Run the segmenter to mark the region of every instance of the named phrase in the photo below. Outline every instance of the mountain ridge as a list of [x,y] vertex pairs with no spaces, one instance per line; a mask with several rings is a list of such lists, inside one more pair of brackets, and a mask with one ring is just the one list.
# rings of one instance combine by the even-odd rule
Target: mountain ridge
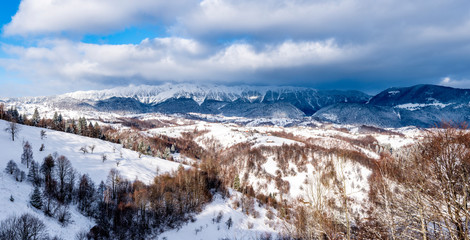
[[[47,104],[60,109],[64,108],[69,109],[82,108],[86,109],[93,108],[99,111],[142,113],[152,112],[173,113],[191,112],[218,114],[230,113],[231,116],[254,117],[274,117],[283,116],[291,118],[297,118],[311,115],[325,106],[340,102],[349,102],[364,103],[370,99],[370,95],[357,91],[322,90],[300,87],[234,86],[230,87],[226,86],[183,84],[165,84],[157,86],[142,85],[138,86],[120,87],[104,90],[80,91],[54,96],[10,99],[6,102]],[[242,102],[253,110],[240,112],[236,102]],[[284,109],[273,114],[268,109],[275,109]]]
[[360,91],[322,90],[301,87],[231,86],[200,85],[192,84],[166,84],[157,86],[146,85],[114,88],[105,90],[79,91],[55,96],[5,99],[11,105],[34,104],[56,109],[69,109],[87,111],[124,113],[138,114],[158,112],[168,114],[178,114],[195,113],[220,115],[228,117],[262,118],[284,118],[299,119],[312,116],[316,120],[343,124],[365,124],[380,127],[402,127],[406,126],[431,127],[444,121],[459,123],[464,122],[470,122],[470,89],[461,89],[428,84],[424,84],[407,87],[395,87],[389,88],[373,96],[368,95]]

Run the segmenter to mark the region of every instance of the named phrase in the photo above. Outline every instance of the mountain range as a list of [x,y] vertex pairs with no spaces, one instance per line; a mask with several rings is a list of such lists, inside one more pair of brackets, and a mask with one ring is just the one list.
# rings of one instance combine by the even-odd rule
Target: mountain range
[[36,104],[46,105],[52,108],[107,112],[130,113],[145,113],[158,112],[170,114],[183,113],[219,114],[225,116],[231,116],[251,118],[297,118],[311,117],[317,120],[343,124],[359,124],[383,127],[399,127],[411,125],[421,127],[431,127],[444,121],[461,122],[470,121],[470,90],[432,85],[419,85],[401,88],[389,88],[373,96],[358,91],[318,90],[310,88],[290,87],[224,86],[180,84],[167,84],[158,86],[150,86],[146,85],[138,86],[121,87],[105,90],[82,91],[47,97],[31,97],[3,99],[9,105]]

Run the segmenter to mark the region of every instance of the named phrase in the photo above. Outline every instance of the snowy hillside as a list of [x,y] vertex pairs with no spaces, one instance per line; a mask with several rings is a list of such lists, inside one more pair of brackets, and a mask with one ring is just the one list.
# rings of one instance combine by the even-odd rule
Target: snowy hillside
[[[109,171],[114,168],[118,170],[122,176],[130,180],[137,179],[146,183],[151,183],[155,175],[175,170],[181,165],[178,163],[143,155],[140,159],[138,153],[124,148],[120,145],[100,140],[57,131],[46,130],[46,137],[41,139],[40,134],[41,128],[26,126],[21,126],[15,141],[11,141],[9,134],[4,131],[0,131],[0,143],[2,155],[0,159],[0,197],[0,222],[10,216],[30,213],[37,217],[45,223],[50,235],[60,237],[64,239],[75,239],[75,235],[79,232],[86,232],[96,224],[91,218],[83,216],[73,204],[69,209],[71,214],[71,222],[65,226],[61,225],[56,219],[45,216],[43,212],[32,207],[29,203],[31,193],[33,189],[31,183],[27,181],[19,182],[11,175],[3,171],[9,160],[14,160],[20,169],[27,173],[28,171],[25,165],[21,164],[20,157],[23,151],[23,142],[28,141],[32,146],[34,160],[40,162],[50,153],[55,153],[66,156],[71,162],[74,168],[82,174],[87,173],[94,182],[106,181]],[[254,238],[267,234],[275,236],[281,226],[280,220],[274,215],[266,218],[266,208],[256,208],[261,215],[256,218],[250,217],[243,213],[240,208],[233,207],[233,202],[240,200],[241,194],[233,192],[232,197],[223,199],[220,195],[216,196],[214,201],[205,207],[202,213],[195,216],[196,221],[183,226],[179,231],[171,231],[162,235],[168,239],[177,239],[194,236],[204,239],[217,239],[226,237],[237,236],[244,238]],[[96,146],[93,153],[82,153],[79,148]],[[8,122],[0,120],[0,126],[2,130],[7,126]],[[224,214],[218,221],[214,222],[218,214]],[[229,218],[234,222],[228,227],[227,222]],[[45,147],[44,151],[38,151],[43,143]],[[107,156],[107,160],[103,162],[102,158],[103,154]],[[14,198],[13,203],[10,199],[10,195]]]
[[[74,168],[83,173],[88,173],[94,182],[105,181],[108,173],[110,169],[115,168],[119,170],[123,176],[131,180],[138,179],[146,183],[151,182],[156,174],[157,167],[163,172],[167,172],[176,169],[180,164],[165,160],[144,155],[140,159],[137,153],[128,149],[124,149],[121,145],[100,140],[57,131],[46,130],[46,137],[41,141],[40,134],[41,128],[22,126],[17,139],[13,142],[8,138],[8,134],[2,130],[0,133],[0,138],[2,149],[2,164],[6,167],[6,162],[11,159],[19,162],[23,150],[22,143],[28,140],[32,146],[34,159],[41,162],[46,156],[55,152],[59,155],[63,155],[70,159]],[[94,145],[96,146],[93,152],[84,154],[80,150],[81,147],[88,147]],[[7,123],[4,121],[0,120],[0,124],[4,130]],[[39,151],[41,144],[45,145],[45,151]],[[103,162],[102,157],[103,153],[107,156],[107,160]]]
[[[33,214],[45,222],[51,235],[56,235],[64,239],[74,239],[76,233],[83,230],[87,231],[95,224],[92,220],[82,215],[73,206],[71,209],[72,223],[64,227],[54,219],[45,217],[43,212],[36,210],[29,205],[30,195],[33,189],[32,185],[26,181],[17,182],[12,175],[3,172],[9,160],[13,160],[17,163],[19,168],[27,173],[27,167],[20,163],[20,158],[23,151],[23,141],[29,141],[32,146],[34,159],[40,163],[48,154],[56,152],[60,155],[64,155],[69,159],[76,170],[83,174],[88,173],[95,183],[105,181],[110,169],[115,168],[119,170],[123,176],[132,180],[137,179],[149,183],[156,174],[157,167],[162,172],[175,170],[180,164],[161,159],[145,156],[139,159],[136,152],[126,149],[122,149],[120,145],[110,143],[99,140],[56,131],[46,131],[46,138],[41,141],[40,134],[41,128],[22,126],[17,139],[13,142],[8,134],[3,130],[8,123],[0,119],[0,149],[1,153],[0,164],[0,221],[12,215],[19,215],[26,212]],[[85,154],[79,151],[80,147],[96,145],[94,152]],[[107,154],[106,162],[102,162],[102,154]],[[38,151],[42,143],[45,147],[45,151]],[[10,202],[10,196],[14,197],[14,202]]]

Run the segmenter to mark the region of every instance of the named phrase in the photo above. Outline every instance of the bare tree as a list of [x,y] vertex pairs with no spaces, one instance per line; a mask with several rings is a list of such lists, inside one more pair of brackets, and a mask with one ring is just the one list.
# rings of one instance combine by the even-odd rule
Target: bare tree
[[121,178],[120,173],[117,169],[113,168],[112,168],[109,173],[107,179],[107,184],[110,189],[112,192],[112,199],[115,199],[116,197],[116,189],[122,177]]
[[468,126],[462,126],[462,129],[450,127],[431,133],[419,146],[418,151],[415,157],[415,161],[420,162],[427,168],[427,174],[424,180],[426,188],[423,188],[426,194],[432,197],[431,205],[434,214],[438,217],[439,223],[444,223],[450,238],[455,239],[470,239],[469,229],[470,219],[469,197],[470,193],[470,134],[465,130]]
[[17,217],[10,217],[0,223],[0,239],[30,239],[34,240],[39,239],[48,239],[48,236],[45,224],[41,220],[34,216],[28,213],[27,213]]
[[88,151],[86,147],[87,146],[84,146],[82,147],[78,150],[83,152],[83,154],[88,153]]
[[16,136],[17,136],[21,129],[21,128],[17,123],[13,122],[9,122],[7,127],[4,129],[6,132],[11,134],[11,138],[13,142],[14,141]]
[[23,146],[23,153],[21,157],[21,161],[24,165],[25,163],[28,169],[30,164],[34,159],[33,158],[33,156],[32,147],[28,141],[27,140]]
[[59,156],[56,161],[56,170],[55,172],[59,190],[57,198],[60,202],[64,202],[65,198],[67,194],[66,193],[67,186],[68,184],[72,184],[74,183],[69,180],[72,178],[73,170],[71,162],[64,156]]
[[45,130],[41,130],[40,133],[41,140],[44,140],[42,139],[46,138],[46,131]]
[[92,154],[93,152],[96,147],[96,145],[92,144],[94,145],[90,145],[89,147],[91,151]]

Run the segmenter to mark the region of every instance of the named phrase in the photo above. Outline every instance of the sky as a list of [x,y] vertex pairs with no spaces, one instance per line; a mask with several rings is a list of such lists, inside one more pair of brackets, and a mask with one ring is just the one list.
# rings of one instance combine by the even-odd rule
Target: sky
[[8,0],[0,4],[0,97],[39,96],[58,94],[80,90],[103,89],[119,86],[172,83],[191,83],[217,85],[272,85],[309,87],[321,89],[352,89],[375,93],[390,87],[400,87],[418,84],[435,84],[470,89],[470,1],[465,0],[200,0]]

